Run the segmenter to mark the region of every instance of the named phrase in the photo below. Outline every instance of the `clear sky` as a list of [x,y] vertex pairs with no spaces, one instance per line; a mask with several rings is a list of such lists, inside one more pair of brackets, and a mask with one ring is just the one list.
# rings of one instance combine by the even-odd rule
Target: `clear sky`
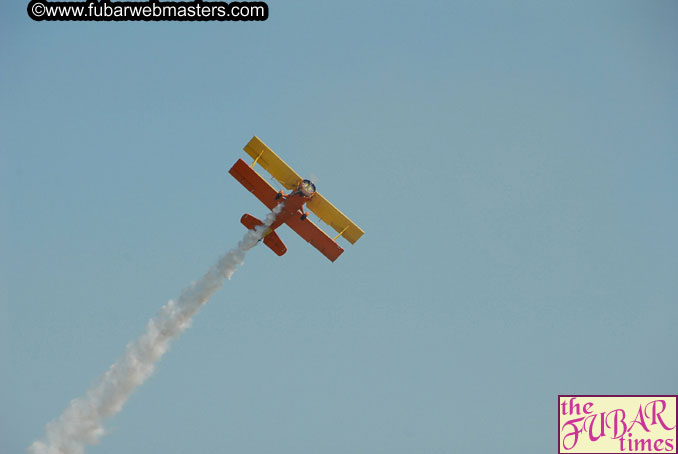
[[238,220],[245,211],[263,217],[265,208],[227,173],[252,135],[258,135],[302,175],[315,176],[319,190],[367,232],[333,264],[283,226],[280,235],[290,251],[281,259],[262,246],[250,251],[245,264],[201,312],[122,412],[107,425],[112,431],[89,453],[388,453],[555,452],[558,394],[653,394],[677,392],[678,246],[678,4],[672,2],[455,2],[270,1],[270,18],[264,23],[38,23],[28,19],[25,0],[0,5],[0,271],[0,452],[22,452],[63,409],[115,361],[160,307],[198,277],[245,233]]

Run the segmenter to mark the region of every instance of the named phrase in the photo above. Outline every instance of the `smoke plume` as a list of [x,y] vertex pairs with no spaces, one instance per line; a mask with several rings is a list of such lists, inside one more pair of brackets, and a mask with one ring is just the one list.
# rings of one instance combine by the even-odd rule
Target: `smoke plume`
[[127,345],[124,355],[108,369],[84,395],[73,400],[59,417],[46,425],[46,434],[44,439],[33,443],[28,449],[28,454],[83,454],[86,445],[95,445],[105,433],[103,422],[118,413],[135,389],[145,381],[153,372],[155,365],[166,352],[172,340],[179,336],[190,324],[192,318],[198,311],[222,285],[224,278],[230,279],[237,267],[243,263],[247,251],[256,245],[282,208],[280,203],[266,218],[263,225],[248,231],[235,248],[231,249],[199,280],[183,290],[176,301],[171,300],[148,322],[145,332],[133,342]]

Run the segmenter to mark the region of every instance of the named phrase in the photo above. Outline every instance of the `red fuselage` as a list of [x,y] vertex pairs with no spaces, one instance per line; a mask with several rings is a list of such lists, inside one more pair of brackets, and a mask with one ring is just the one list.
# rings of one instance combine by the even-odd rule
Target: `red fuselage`
[[279,193],[282,195],[278,200],[277,205],[284,203],[283,207],[279,214],[276,217],[274,221],[269,228],[272,231],[284,223],[289,218],[293,216],[300,216],[304,215],[303,209],[303,205],[310,200],[311,200],[312,196],[309,197],[304,195],[301,191],[297,190],[289,194]]
[[[274,230],[284,223],[288,225],[293,231],[323,254],[331,261],[335,261],[344,251],[336,242],[306,217],[304,210],[304,204],[312,201],[315,196],[315,185],[309,180],[303,180],[299,182],[297,188],[289,194],[279,193],[243,160],[239,159],[232,167],[229,172],[249,191],[253,194],[269,209],[273,210],[282,203],[284,204],[272,223],[263,236],[263,243],[280,256],[284,255],[287,249]],[[247,213],[241,217],[241,223],[250,230],[262,225],[262,221]]]

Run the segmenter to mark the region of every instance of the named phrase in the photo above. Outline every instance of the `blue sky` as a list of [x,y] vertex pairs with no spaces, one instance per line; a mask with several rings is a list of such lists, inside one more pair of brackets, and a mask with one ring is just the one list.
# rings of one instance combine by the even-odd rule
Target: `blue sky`
[[256,133],[302,175],[315,175],[319,190],[367,232],[333,264],[284,227],[280,234],[290,250],[282,259],[261,246],[250,252],[244,265],[202,311],[119,415],[107,424],[112,432],[88,453],[132,452],[345,453],[548,452],[556,445],[556,394],[676,394],[678,374],[675,358],[678,285],[678,57],[676,53],[678,8],[674,2],[273,2],[266,23],[36,23],[27,18],[25,2],[4,2],[0,8],[1,241],[0,344],[0,451],[21,453],[63,409],[115,361],[162,304],[199,276],[245,233],[238,220],[245,211],[263,217],[265,208],[226,172]]

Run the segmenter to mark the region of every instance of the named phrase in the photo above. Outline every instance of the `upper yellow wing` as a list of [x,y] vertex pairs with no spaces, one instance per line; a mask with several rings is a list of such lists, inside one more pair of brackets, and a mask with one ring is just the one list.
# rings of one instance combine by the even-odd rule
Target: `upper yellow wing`
[[288,190],[296,189],[302,178],[287,164],[264,143],[255,135],[244,148],[248,154],[277,180]]
[[306,202],[306,206],[322,220],[336,230],[342,236],[353,244],[364,234],[364,231],[349,219],[348,217],[335,207],[320,194],[316,192],[310,201]]
[[[250,156],[277,180],[288,190],[296,189],[302,178],[274,152],[255,135],[244,148]],[[361,229],[339,210],[335,207],[320,194],[316,192],[311,200],[306,204],[309,209],[351,243],[355,243],[365,232]]]

